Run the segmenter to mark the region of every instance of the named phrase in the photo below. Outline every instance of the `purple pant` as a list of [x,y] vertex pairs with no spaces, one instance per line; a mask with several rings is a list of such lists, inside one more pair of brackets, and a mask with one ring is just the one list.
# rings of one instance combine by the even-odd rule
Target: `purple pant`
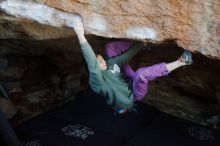
[[[130,65],[128,64],[123,65],[122,69],[125,75],[131,79],[133,84],[133,88],[134,99],[135,101],[139,101],[142,100],[147,93],[148,89],[148,81],[152,80],[165,75],[168,75],[168,71],[165,63],[160,63],[155,65],[147,67],[142,67],[138,69],[138,70],[134,72]],[[130,42],[109,42],[111,43],[107,43],[105,47],[105,53],[109,58],[112,57],[117,56],[121,54],[132,46],[132,43]]]

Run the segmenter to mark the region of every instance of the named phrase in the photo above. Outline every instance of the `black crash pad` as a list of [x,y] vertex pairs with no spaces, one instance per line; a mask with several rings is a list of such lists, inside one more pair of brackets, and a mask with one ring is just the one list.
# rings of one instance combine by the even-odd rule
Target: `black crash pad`
[[[153,118],[157,116],[160,112],[156,109],[150,106],[146,106],[145,104],[141,103],[137,103],[132,111],[124,115],[116,114],[109,105],[106,104],[104,97],[98,95],[89,90],[88,93],[80,95],[72,102],[59,109],[53,110],[45,113],[37,117],[30,120],[19,126],[16,130],[17,134],[21,140],[25,145],[33,143],[48,146],[52,145],[56,146],[63,145],[61,146],[70,145],[94,145],[92,146],[101,145],[99,146],[108,145],[112,145],[112,146],[125,144],[130,139],[139,131],[141,130],[151,122]],[[66,129],[71,134],[66,134],[64,129]]]
[[128,146],[220,146],[220,135],[219,131],[212,130],[203,126],[178,118],[165,114],[164,115],[163,113],[158,116],[146,127],[140,132],[130,141],[129,142]]
[[34,146],[38,145],[41,146],[105,146],[192,146],[218,146],[220,145],[219,141],[220,137],[217,131],[211,130],[188,121],[167,115],[150,106],[140,102],[136,103],[134,109],[130,112],[124,115],[115,114],[111,107],[106,104],[104,97],[98,95],[89,90],[88,93],[79,95],[73,102],[69,103],[61,108],[47,112],[20,125],[16,130],[16,132],[23,145]]

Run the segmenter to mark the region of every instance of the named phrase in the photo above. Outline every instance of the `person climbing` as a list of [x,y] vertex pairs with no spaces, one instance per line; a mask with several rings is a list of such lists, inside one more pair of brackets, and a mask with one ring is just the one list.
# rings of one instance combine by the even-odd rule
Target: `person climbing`
[[122,114],[132,109],[134,102],[142,100],[147,93],[148,87],[148,82],[162,76],[166,76],[172,71],[182,66],[189,65],[193,64],[192,56],[191,52],[185,50],[179,59],[173,62],[169,63],[162,63],[156,64],[152,66],[139,68],[135,73],[127,63],[141,50],[145,48],[143,42],[139,42],[132,44],[129,42],[114,42],[106,44],[106,51],[107,59],[105,60],[100,54],[96,55],[91,47],[87,41],[84,34],[84,29],[83,25],[82,18],[79,19],[77,19],[73,25],[73,28],[78,38],[81,47],[82,53],[88,68],[89,80],[89,84],[93,91],[104,96],[106,98],[107,104],[111,105],[116,112]]

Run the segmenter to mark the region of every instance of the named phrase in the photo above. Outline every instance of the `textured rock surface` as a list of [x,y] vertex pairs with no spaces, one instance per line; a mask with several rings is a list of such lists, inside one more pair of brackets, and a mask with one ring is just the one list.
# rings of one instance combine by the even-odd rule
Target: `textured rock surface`
[[[49,109],[58,107],[69,101],[74,99],[74,94],[82,89],[79,84],[80,80],[80,76],[82,69],[82,56],[77,38],[70,38],[50,40],[0,40],[0,54],[2,58],[7,58],[10,66],[22,66],[26,69],[22,78],[13,78],[8,75],[0,73],[0,81],[8,82],[11,81],[21,82],[21,87],[24,92],[10,94],[12,100],[18,110],[18,114],[13,121],[20,123]],[[154,106],[163,111],[169,114],[187,119],[199,123],[215,127],[213,124],[209,124],[206,120],[211,117],[220,113],[220,60],[216,60],[210,59],[200,54],[194,54],[195,63],[190,66],[180,68],[173,72],[167,77],[162,77],[149,82],[149,91],[143,101]],[[174,44],[170,45],[166,45],[156,46],[153,50],[146,52],[140,52],[131,62],[133,69],[143,66],[149,66],[161,62],[171,62],[178,58],[182,51],[183,50]],[[95,51],[95,52],[103,54],[103,46],[113,39],[108,39],[100,37],[87,36],[88,40]],[[219,122],[217,127],[220,128],[220,124]]]
[[[195,0],[165,0],[161,1],[157,0],[128,0],[124,1],[118,0],[104,0],[100,1],[96,0],[37,0],[33,2],[38,6],[32,5],[19,5],[19,2],[28,2],[25,0],[6,0],[9,1],[13,1],[10,6],[4,9],[5,13],[10,13],[17,16],[21,15],[30,19],[57,26],[67,26],[72,24],[71,19],[67,19],[75,17],[71,15],[66,16],[63,12],[78,13],[84,18],[85,27],[87,32],[93,34],[106,37],[125,38],[145,39],[157,42],[169,40],[175,40],[180,47],[186,48],[190,48],[191,51],[195,50],[205,55],[220,59],[220,6],[220,0],[214,0],[205,1]],[[51,7],[55,8],[62,11],[55,12]],[[44,18],[43,17],[49,18],[49,20]],[[44,6],[50,6],[45,8]]]
[[11,119],[17,112],[17,110],[12,102],[9,100],[3,99],[5,98],[0,97],[0,108],[5,115],[7,119]]
[[[70,29],[65,26],[71,26],[75,19],[75,12],[79,13],[84,19],[86,32],[92,34],[107,37],[121,38],[144,39],[157,43],[169,40],[175,40],[180,47],[191,48],[205,55],[214,57],[220,59],[220,42],[219,38],[220,30],[220,23],[219,0],[214,0],[210,1],[188,0],[179,1],[175,0],[132,0],[121,1],[117,0],[77,0],[36,0],[32,3],[26,3],[33,0],[10,0],[10,7],[5,7],[4,12],[0,14],[0,57],[8,58],[11,65],[16,67],[16,76],[13,69],[6,72],[0,72],[0,80],[7,81],[16,81],[21,82],[23,92],[10,95],[20,114],[14,120],[23,121],[29,118],[45,111],[51,108],[59,106],[74,98],[74,93],[81,89],[79,83],[82,64],[82,58],[77,38],[73,38],[74,32]],[[161,110],[173,115],[182,117],[198,123],[207,124],[206,119],[220,113],[220,80],[219,76],[220,72],[220,64],[219,60],[212,60],[198,54],[194,54],[195,63],[190,67],[178,69],[167,78],[158,79],[150,83],[149,94],[145,97],[144,102],[151,104],[157,107]],[[151,65],[163,61],[172,61],[180,55],[181,49],[176,46],[164,46],[153,50],[147,53],[139,54],[132,62],[134,68],[145,65]],[[103,52],[103,45],[110,40],[99,37],[92,37],[88,39],[97,52]],[[3,8],[2,2],[7,1],[0,1],[0,7]],[[10,16],[4,13],[12,14],[14,16]]]
[[0,37],[2,39],[6,39],[10,38],[11,39],[35,39],[40,40],[51,39],[67,37],[73,36],[74,33],[68,29],[66,28],[56,27],[52,27],[47,25],[43,25],[36,22],[23,19],[16,18],[12,16],[7,15],[2,13],[0,13]]

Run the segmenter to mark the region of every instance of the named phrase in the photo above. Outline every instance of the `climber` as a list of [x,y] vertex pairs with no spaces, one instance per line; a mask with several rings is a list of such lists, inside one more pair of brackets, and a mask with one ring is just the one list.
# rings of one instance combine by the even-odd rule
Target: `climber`
[[[106,45],[106,53],[108,58],[106,60],[100,55],[95,55],[95,54],[84,35],[84,29],[82,19],[77,19],[73,27],[78,38],[81,47],[82,53],[88,68],[89,80],[89,84],[93,91],[106,97],[107,103],[112,106],[115,111],[120,114],[126,113],[127,111],[131,110],[133,106],[135,101],[140,101],[144,97],[147,92],[148,86],[148,82],[158,77],[165,76],[172,71],[182,66],[189,65],[193,64],[192,56],[191,52],[185,50],[179,59],[173,62],[169,63],[160,63],[152,66],[139,68],[135,73],[130,66],[126,63],[142,49],[146,47],[143,46],[143,42],[139,42],[132,44],[128,42],[113,42]],[[122,67],[124,69],[123,74],[121,71]]]

